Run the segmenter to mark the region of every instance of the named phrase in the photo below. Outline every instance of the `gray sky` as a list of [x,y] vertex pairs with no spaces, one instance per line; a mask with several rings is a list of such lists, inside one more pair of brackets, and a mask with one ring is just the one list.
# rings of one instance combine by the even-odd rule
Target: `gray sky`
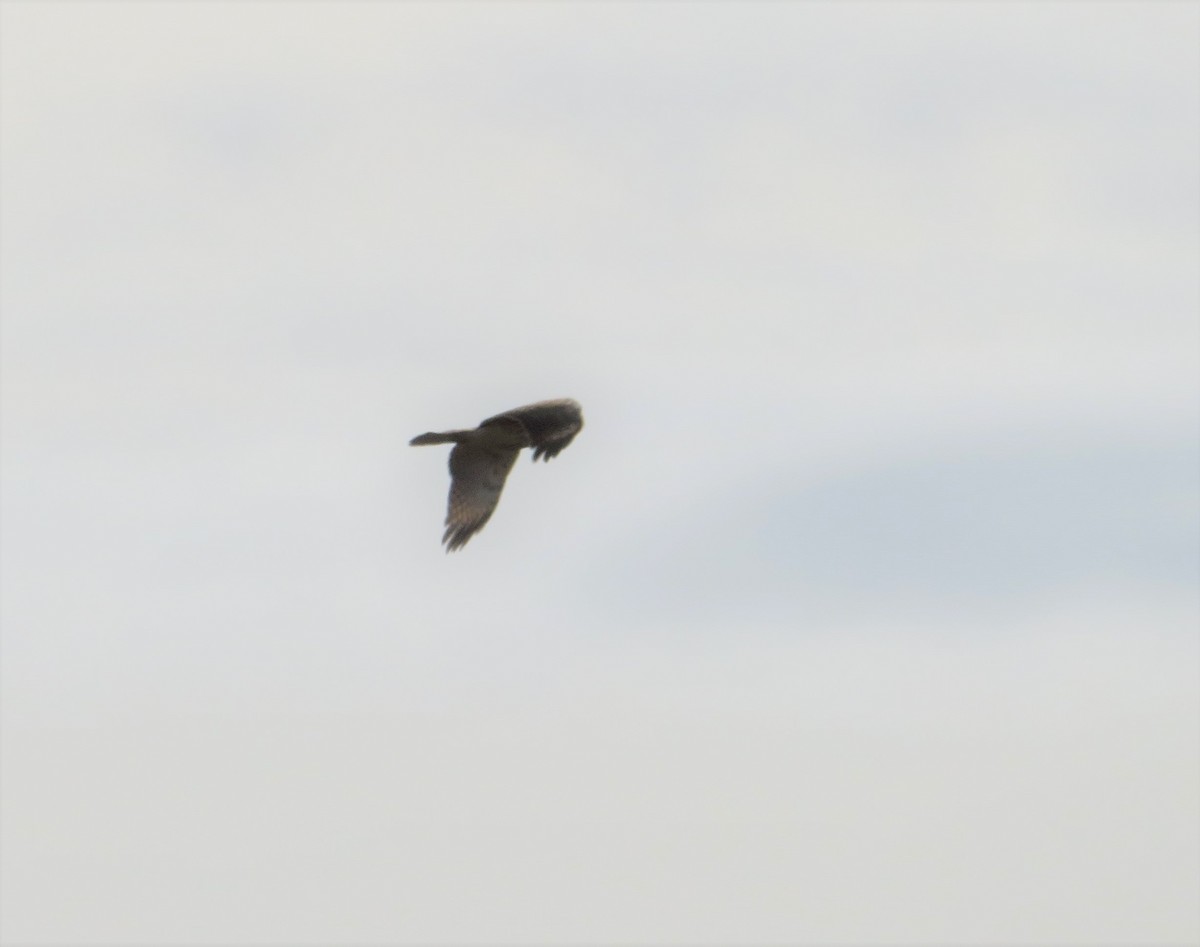
[[[8,944],[489,943],[1194,943],[1200,936],[1200,599],[1200,331],[1200,8],[1193,4],[5,3],[2,10],[2,202],[3,936]],[[442,554],[446,449],[408,449],[410,437],[558,395],[582,401],[588,426],[549,466],[518,461],[495,518],[460,554]]]

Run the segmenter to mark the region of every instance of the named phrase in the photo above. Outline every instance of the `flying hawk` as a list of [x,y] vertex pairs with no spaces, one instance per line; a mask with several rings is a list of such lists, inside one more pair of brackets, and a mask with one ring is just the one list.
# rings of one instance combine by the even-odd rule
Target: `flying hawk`
[[451,483],[443,542],[449,551],[457,550],[488,522],[498,503],[506,478],[522,448],[532,447],[534,460],[554,457],[568,445],[583,426],[581,406],[571,398],[539,402],[507,411],[487,419],[474,429],[422,434],[409,441],[412,446],[454,443],[449,459]]

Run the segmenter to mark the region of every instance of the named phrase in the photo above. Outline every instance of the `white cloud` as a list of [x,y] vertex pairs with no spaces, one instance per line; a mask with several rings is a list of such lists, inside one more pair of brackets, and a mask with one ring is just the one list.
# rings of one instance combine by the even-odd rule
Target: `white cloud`
[[[238,724],[214,707],[203,718],[174,716],[135,727],[39,731],[9,739],[9,803],[26,816],[5,838],[11,934],[75,940],[106,936],[167,942],[252,936],[288,940],[386,937],[397,942],[513,940],[674,942],[715,937],[771,942],[1105,939],[1182,941],[1193,914],[1195,806],[1195,642],[1170,631],[1191,609],[1120,615],[1083,605],[1033,625],[1000,629],[982,645],[958,633],[801,637],[766,648],[750,633],[737,651],[630,639],[557,693],[550,682],[437,707],[262,717]],[[114,917],[111,904],[137,907]]]

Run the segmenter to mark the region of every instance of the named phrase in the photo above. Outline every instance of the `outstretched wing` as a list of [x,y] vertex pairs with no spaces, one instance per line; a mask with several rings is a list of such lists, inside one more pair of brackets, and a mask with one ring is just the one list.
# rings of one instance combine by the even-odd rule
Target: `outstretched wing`
[[485,525],[497,506],[507,476],[514,464],[520,449],[492,447],[470,442],[458,443],[451,452],[449,460],[451,479],[445,534],[443,540],[450,552],[461,547],[480,529]]
[[540,458],[547,460],[555,456],[567,446],[583,427],[581,406],[572,399],[559,399],[540,402],[507,411],[483,422],[482,426],[508,419],[514,419],[519,422],[528,434],[535,461]]

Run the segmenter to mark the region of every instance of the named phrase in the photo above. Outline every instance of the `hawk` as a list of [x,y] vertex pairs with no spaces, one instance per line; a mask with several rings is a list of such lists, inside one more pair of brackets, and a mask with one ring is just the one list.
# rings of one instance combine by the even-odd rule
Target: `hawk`
[[506,478],[522,448],[531,447],[533,460],[553,458],[567,446],[583,427],[581,406],[571,398],[538,402],[501,413],[485,420],[475,429],[422,434],[409,441],[412,446],[454,443],[449,459],[451,482],[445,531],[442,541],[450,552],[460,548],[487,523],[498,503]]

